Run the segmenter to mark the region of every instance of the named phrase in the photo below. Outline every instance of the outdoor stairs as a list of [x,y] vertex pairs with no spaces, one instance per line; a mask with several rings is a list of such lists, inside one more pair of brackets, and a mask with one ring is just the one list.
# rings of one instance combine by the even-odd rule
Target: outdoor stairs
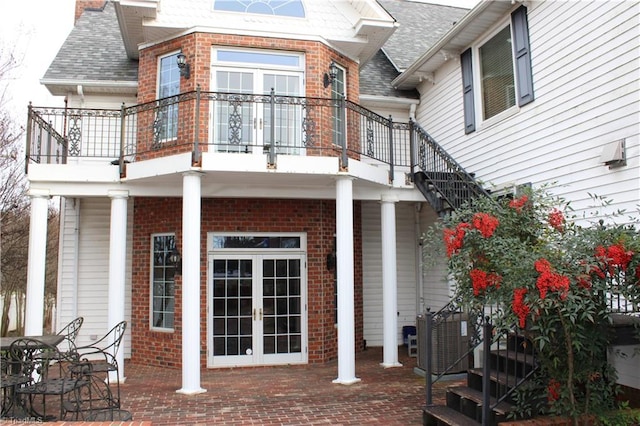
[[513,409],[513,400],[509,397],[496,405],[497,399],[504,395],[534,369],[532,349],[530,342],[520,336],[511,335],[506,338],[506,347],[490,350],[490,404],[492,408],[487,422],[483,425],[482,420],[483,392],[483,368],[472,368],[467,371],[467,384],[448,387],[446,393],[446,405],[431,405],[423,408],[423,426],[470,426],[477,425],[492,426],[507,420],[508,413]]

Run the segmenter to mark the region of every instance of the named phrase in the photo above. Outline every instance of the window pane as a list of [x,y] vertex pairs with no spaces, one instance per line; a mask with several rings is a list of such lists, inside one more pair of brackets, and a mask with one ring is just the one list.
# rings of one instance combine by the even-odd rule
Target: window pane
[[515,105],[515,95],[513,62],[510,27],[511,26],[507,26],[479,49],[482,84],[483,114],[485,120]]
[[173,328],[174,319],[175,289],[174,273],[175,269],[173,265],[169,263],[169,258],[172,251],[175,247],[175,235],[158,235],[152,237],[152,242],[153,250],[151,255],[153,264],[151,269],[152,291],[152,310],[151,314],[152,322],[151,327],[164,328]]

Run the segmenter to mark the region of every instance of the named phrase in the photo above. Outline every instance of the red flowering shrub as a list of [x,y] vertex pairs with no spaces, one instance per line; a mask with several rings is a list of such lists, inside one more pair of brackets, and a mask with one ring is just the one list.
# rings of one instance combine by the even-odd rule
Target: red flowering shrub
[[472,219],[472,222],[475,229],[479,230],[484,238],[488,238],[492,236],[495,230],[498,226],[499,222],[497,218],[486,213],[475,213]]
[[465,235],[466,229],[471,226],[467,223],[462,222],[458,224],[454,229],[445,229],[443,238],[445,243],[447,256],[450,257],[454,254],[458,252],[462,248],[463,240]]
[[565,220],[563,212],[555,208],[550,212],[548,219],[549,224],[556,230],[560,232],[564,231]]
[[553,403],[559,399],[560,398],[561,384],[556,380],[552,378],[549,382],[547,389],[547,398],[549,403]]
[[521,328],[525,328],[527,317],[530,311],[530,307],[525,303],[524,299],[527,292],[527,288],[516,288],[514,292],[512,307],[513,312],[515,313],[519,320],[519,325]]
[[519,198],[512,199],[509,203],[509,207],[514,209],[519,213],[521,212],[524,207],[527,203],[529,198],[527,195],[524,195]]
[[[586,411],[612,408],[614,399],[615,373],[607,362],[608,333],[603,333],[603,329],[610,320],[606,307],[611,300],[607,295],[612,294],[632,306],[640,306],[640,234],[637,229],[640,219],[635,217],[630,224],[620,225],[599,223],[592,226],[579,226],[577,218],[568,216],[568,205],[541,189],[511,200],[478,199],[471,205],[455,211],[444,220],[445,228],[443,234],[447,257],[448,277],[456,282],[456,298],[463,301],[466,309],[481,311],[487,305],[511,308],[495,310],[491,322],[500,330],[518,328],[531,340],[537,353],[540,367],[538,395],[546,393],[553,404],[547,408],[552,414],[573,415]],[[436,236],[424,240],[441,240]]]
[[501,277],[494,273],[488,273],[482,270],[478,269],[472,269],[470,274],[474,295],[478,295],[482,292],[486,291],[488,287],[500,288]]
[[536,271],[540,274],[536,281],[536,286],[539,290],[540,298],[544,300],[549,290],[559,292],[562,300],[566,299],[569,288],[570,281],[568,277],[553,272],[550,263],[545,259],[539,259],[534,264]]

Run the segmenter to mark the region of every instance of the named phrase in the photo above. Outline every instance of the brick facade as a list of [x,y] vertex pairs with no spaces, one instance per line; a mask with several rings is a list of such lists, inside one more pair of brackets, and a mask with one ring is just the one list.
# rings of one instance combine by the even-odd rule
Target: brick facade
[[[249,48],[286,51],[304,54],[305,62],[305,97],[310,98],[331,98],[331,88],[324,88],[324,75],[327,71],[332,60],[346,69],[347,99],[357,103],[359,99],[359,76],[357,63],[334,51],[322,43],[314,41],[297,40],[204,33],[192,33],[141,50],[139,58],[138,81],[138,104],[152,102],[157,99],[158,63],[160,57],[180,51],[186,56],[191,75],[189,79],[181,78],[180,85],[180,93],[193,93],[198,87],[204,92],[211,91],[211,56],[213,47],[226,47]],[[197,135],[195,123],[195,101],[191,99],[180,103],[179,112],[181,118],[176,141],[158,147],[153,145],[148,129],[153,128],[156,117],[152,110],[137,115],[138,139],[137,151],[139,155],[138,160],[144,160],[184,152],[191,152],[193,148],[192,141],[199,140],[199,149],[206,151],[211,127],[208,122],[208,101],[201,101]],[[317,134],[312,147],[308,147],[306,155],[338,156],[339,152],[333,144],[331,129],[333,125],[332,116],[334,109],[327,105],[318,109],[314,116]],[[351,120],[348,145],[351,149],[349,155],[353,157],[353,152],[358,152],[360,142],[358,136],[361,130],[352,127],[359,125],[357,120]]]
[[[326,255],[331,252],[335,230],[335,202],[331,200],[222,199],[202,199],[201,254],[201,366],[206,368],[207,346],[206,326],[207,322],[207,232],[265,232],[269,233],[290,232],[304,232],[307,236],[308,354],[309,363],[321,363],[337,358],[337,330],[334,325],[334,288],[333,273],[326,268]],[[181,248],[182,202],[181,198],[135,198],[134,203],[134,218],[131,331],[132,335],[132,362],[180,369],[182,340],[181,325],[182,297],[180,276],[176,277],[175,326],[174,332],[150,331],[150,253],[151,235],[157,233],[176,233],[178,247]],[[360,214],[360,202],[354,204],[354,274],[355,300],[356,352],[363,349],[362,241]]]

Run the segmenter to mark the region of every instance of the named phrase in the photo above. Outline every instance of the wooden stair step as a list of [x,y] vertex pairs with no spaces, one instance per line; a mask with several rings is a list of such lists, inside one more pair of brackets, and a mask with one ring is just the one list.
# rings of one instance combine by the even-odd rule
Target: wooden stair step
[[442,405],[432,405],[424,408],[423,411],[423,415],[432,417],[437,421],[433,422],[423,421],[423,425],[440,425],[442,424],[452,426],[477,426],[482,424],[449,407]]
[[[490,379],[491,381],[507,387],[513,387],[516,383],[516,381],[521,380],[521,377],[511,375],[507,375],[503,372],[500,372],[492,369],[489,373]],[[483,370],[480,368],[476,369],[470,369],[468,374],[473,374],[479,377],[483,377]]]
[[[472,388],[464,386],[457,386],[448,388],[448,391],[452,392],[456,394],[462,398],[470,400],[477,404],[478,406],[482,406],[483,400],[483,394],[482,392]],[[502,401],[495,407],[493,409],[497,414],[501,415],[505,415],[513,409],[512,405],[504,401]],[[496,398],[490,396],[490,405],[493,406],[496,402]]]

